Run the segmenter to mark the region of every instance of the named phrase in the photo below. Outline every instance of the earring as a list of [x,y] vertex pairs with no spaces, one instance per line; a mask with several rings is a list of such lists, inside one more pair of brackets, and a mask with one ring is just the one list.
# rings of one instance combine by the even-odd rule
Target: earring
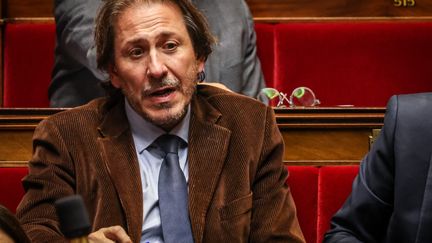
[[204,71],[200,71],[197,75],[197,78],[198,82],[203,82],[204,81],[206,76]]

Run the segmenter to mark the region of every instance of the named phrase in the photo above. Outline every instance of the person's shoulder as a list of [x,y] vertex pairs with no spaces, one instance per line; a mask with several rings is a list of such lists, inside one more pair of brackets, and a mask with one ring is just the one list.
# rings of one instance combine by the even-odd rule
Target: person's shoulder
[[409,115],[420,114],[425,112],[429,113],[429,111],[432,112],[432,92],[426,92],[424,93],[417,93],[409,94],[395,95],[391,97],[387,105],[387,109],[395,110],[400,114],[405,114]]
[[222,120],[228,124],[238,123],[243,126],[255,127],[257,124],[261,124],[272,116],[269,112],[271,111],[268,106],[257,100],[247,96],[215,87],[200,85],[197,90],[199,107],[207,112],[213,110],[217,110],[222,116]]
[[418,105],[431,106],[432,102],[432,92],[425,92],[423,93],[417,93],[409,94],[397,95],[397,98],[399,103],[414,104]]
[[411,94],[395,95],[391,97],[387,105],[385,123],[396,121],[401,124],[405,124],[413,127],[417,127],[419,130],[431,127],[432,121],[432,116],[428,115],[432,113],[432,92],[428,92],[426,93],[419,93]]
[[88,103],[78,107],[70,108],[52,115],[45,120],[57,123],[59,122],[66,123],[73,123],[78,120],[82,122],[88,122],[92,120],[99,120],[102,114],[103,108],[107,101],[107,98],[98,98],[93,100]]
[[197,93],[199,97],[214,105],[219,106],[223,106],[227,105],[231,107],[237,107],[261,109],[265,109],[266,105],[253,98],[240,94],[236,93],[225,88],[221,88],[211,85],[199,84],[197,87]]
[[218,117],[218,124],[236,133],[242,134],[242,136],[249,136],[251,131],[264,131],[266,124],[275,123],[275,119],[274,112],[266,105],[250,97],[215,87],[199,85],[197,92],[197,98],[193,108],[198,119],[207,119],[215,116]]

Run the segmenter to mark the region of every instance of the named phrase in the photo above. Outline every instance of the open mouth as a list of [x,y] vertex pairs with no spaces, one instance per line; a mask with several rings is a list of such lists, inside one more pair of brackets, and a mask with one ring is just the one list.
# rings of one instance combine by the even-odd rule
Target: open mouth
[[159,89],[158,89],[153,92],[150,93],[149,96],[154,97],[164,97],[169,95],[174,92],[175,92],[176,89],[173,87],[167,87]]

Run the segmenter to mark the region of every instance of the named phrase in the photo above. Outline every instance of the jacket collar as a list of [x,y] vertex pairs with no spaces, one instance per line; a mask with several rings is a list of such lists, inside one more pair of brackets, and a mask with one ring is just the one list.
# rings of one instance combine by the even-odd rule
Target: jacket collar
[[[134,242],[139,242],[141,235],[141,230],[143,219],[143,209],[142,190],[138,160],[132,138],[128,121],[125,112],[123,98],[121,100],[108,108],[106,104],[102,109],[103,119],[98,129],[101,135],[98,141],[102,157],[106,165],[110,177],[117,192],[125,218],[125,226],[128,233]],[[131,180],[126,178],[137,178]]]

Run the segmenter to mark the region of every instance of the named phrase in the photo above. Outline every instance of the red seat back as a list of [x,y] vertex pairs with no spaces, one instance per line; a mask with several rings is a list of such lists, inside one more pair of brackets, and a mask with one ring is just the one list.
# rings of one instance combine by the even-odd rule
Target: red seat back
[[329,229],[330,223],[329,224],[331,218],[343,204],[351,192],[352,186],[352,182],[358,172],[358,166],[325,166],[320,168],[318,184],[318,211],[317,242],[322,242],[324,233]]
[[8,23],[5,25],[4,42],[4,72],[3,101],[4,107],[49,107],[47,90],[51,80],[51,72],[54,61],[55,33],[55,23]]
[[0,204],[1,204],[8,208],[11,212],[15,213],[16,209],[24,194],[24,190],[21,181],[24,176],[28,173],[28,167],[15,167],[17,168],[0,167]]
[[275,87],[274,80],[273,70],[274,64],[274,24],[255,23],[255,29],[257,36],[257,54],[260,60],[262,70],[266,83],[268,87]]
[[[296,204],[298,219],[304,235],[307,242],[322,242],[324,233],[329,229],[329,222],[331,218],[342,205],[351,191],[352,182],[358,171],[358,166],[326,166],[322,167],[308,166],[288,166],[289,172],[289,177],[287,182],[290,186],[292,195]],[[15,213],[16,209],[24,194],[24,190],[22,186],[21,180],[28,172],[28,167],[22,167],[10,168],[8,167],[0,167],[0,203]]]
[[275,46],[274,77],[277,89],[290,94],[293,89],[300,86],[306,86],[312,89],[320,100],[323,106],[346,105],[365,106],[384,106],[391,95],[396,94],[432,91],[432,49],[430,45],[432,41],[432,22],[397,22],[332,22],[284,23],[275,25]]
[[318,176],[319,168],[312,166],[288,166],[289,173],[289,177],[287,181],[289,185],[296,205],[299,223],[301,227],[302,231],[307,242],[316,242],[317,223],[317,205],[318,183]]

